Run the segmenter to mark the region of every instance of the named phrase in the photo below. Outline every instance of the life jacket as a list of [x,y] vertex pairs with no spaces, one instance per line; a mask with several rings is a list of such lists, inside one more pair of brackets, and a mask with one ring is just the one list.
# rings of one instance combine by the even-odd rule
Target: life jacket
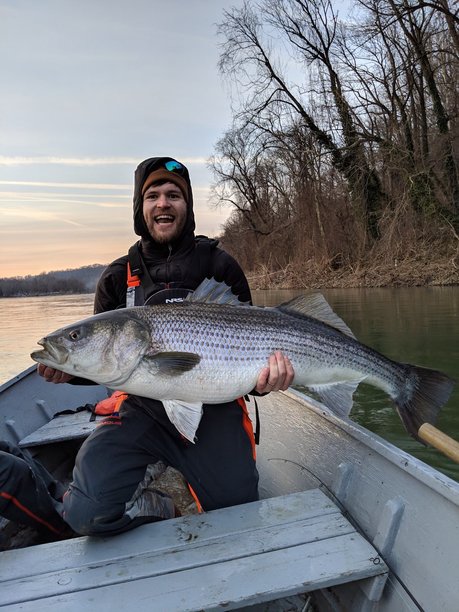
[[162,282],[154,281],[142,257],[138,242],[131,246],[128,253],[126,307],[139,306],[149,304],[171,303],[181,301],[200,284],[203,279],[210,276],[212,257],[212,251],[218,246],[218,241],[204,236],[195,236],[195,248],[190,257],[180,262],[185,269],[181,269],[181,277],[186,280]]

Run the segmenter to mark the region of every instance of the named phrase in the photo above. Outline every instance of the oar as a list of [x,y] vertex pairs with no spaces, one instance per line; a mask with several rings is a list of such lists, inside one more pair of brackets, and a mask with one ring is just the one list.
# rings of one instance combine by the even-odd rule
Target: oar
[[429,423],[425,423],[418,429],[418,436],[426,443],[435,448],[454,461],[459,463],[459,442],[449,436]]

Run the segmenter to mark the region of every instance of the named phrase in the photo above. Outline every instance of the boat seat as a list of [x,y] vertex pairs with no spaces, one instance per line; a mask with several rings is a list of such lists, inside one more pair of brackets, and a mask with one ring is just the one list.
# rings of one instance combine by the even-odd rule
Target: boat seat
[[104,418],[99,416],[94,419],[94,415],[86,410],[68,414],[63,414],[56,416],[47,423],[21,440],[18,445],[23,448],[30,447],[76,439],[84,439],[92,432],[100,421]]
[[293,595],[345,584],[355,584],[358,592],[366,596],[366,607],[355,601],[348,608],[354,610],[369,609],[381,596],[389,569],[369,542],[361,536],[330,499],[317,488],[280,497],[146,525],[120,535],[107,538],[84,537],[5,552],[0,577],[0,610],[4,605],[9,611],[86,612],[131,609],[180,612],[196,610],[237,609]]

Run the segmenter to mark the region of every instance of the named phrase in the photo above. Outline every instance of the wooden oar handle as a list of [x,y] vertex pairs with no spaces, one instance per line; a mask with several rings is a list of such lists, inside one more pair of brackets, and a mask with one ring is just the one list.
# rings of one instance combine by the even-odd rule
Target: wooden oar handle
[[459,442],[449,436],[429,423],[425,423],[418,429],[418,435],[423,441],[432,446],[454,461],[459,463]]

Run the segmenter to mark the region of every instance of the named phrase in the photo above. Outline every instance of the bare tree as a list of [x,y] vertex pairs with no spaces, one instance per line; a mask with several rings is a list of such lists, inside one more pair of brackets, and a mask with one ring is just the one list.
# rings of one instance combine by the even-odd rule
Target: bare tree
[[217,199],[228,202],[236,212],[228,224],[226,239],[242,232],[253,237],[251,255],[269,253],[274,266],[286,265],[301,253],[304,261],[310,256],[340,265],[379,253],[405,253],[407,241],[420,244],[446,226],[457,234],[459,219],[457,204],[458,187],[457,154],[459,99],[457,88],[459,65],[456,45],[458,14],[447,0],[355,0],[358,10],[356,22],[341,22],[331,0],[248,0],[242,9],[229,10],[219,28],[223,41],[220,67],[223,75],[234,79],[239,97],[232,128],[219,141],[211,166],[215,174]]
[[393,0],[388,0],[388,4],[399,24],[407,40],[411,45],[416,54],[420,68],[432,101],[432,107],[439,135],[442,139],[445,178],[451,195],[455,217],[459,214],[459,180],[458,169],[454,154],[450,130],[450,118],[437,82],[435,67],[432,58],[432,49],[429,38],[430,33],[429,24],[432,17],[432,11],[427,12],[422,7],[416,13],[410,10],[410,3],[406,0],[397,1]]
[[[377,173],[368,163],[365,151],[355,127],[352,110],[344,94],[338,70],[335,65],[334,49],[337,25],[337,17],[329,0],[275,0],[266,0],[258,5],[258,14],[264,15],[264,25],[247,2],[242,9],[225,13],[225,20],[219,28],[225,39],[220,65],[222,72],[233,76],[251,97],[239,115],[247,123],[278,105],[287,106],[294,111],[314,137],[317,143],[327,151],[334,167],[345,176],[350,188],[350,194],[362,216],[370,238],[375,239],[379,238],[378,221],[385,199]],[[327,79],[327,86],[334,103],[333,126],[321,126],[312,108],[308,106],[301,88],[288,82],[288,77],[280,68],[265,37],[263,28],[277,30],[290,45],[290,52],[300,59],[305,70],[317,65],[322,71],[322,77]]]

